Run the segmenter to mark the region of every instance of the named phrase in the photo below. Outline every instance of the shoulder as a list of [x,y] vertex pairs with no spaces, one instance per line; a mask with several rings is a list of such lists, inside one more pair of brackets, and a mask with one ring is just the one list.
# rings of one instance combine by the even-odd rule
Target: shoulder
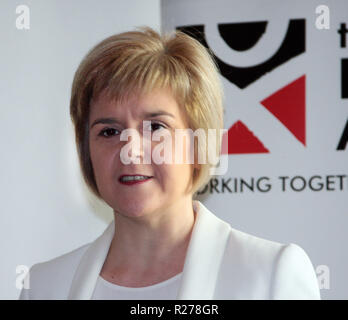
[[231,253],[234,256],[238,256],[240,262],[250,265],[251,263],[256,264],[267,265],[270,263],[272,263],[277,256],[286,245],[282,243],[262,238],[230,227],[230,233],[225,253],[227,258],[231,257]]
[[226,247],[220,274],[221,280],[221,292],[228,290],[228,285],[238,287],[238,292],[236,292],[236,298],[245,299],[320,299],[319,287],[313,266],[306,252],[298,245],[293,243],[285,244],[278,242],[269,240],[237,230],[231,227],[229,238]]
[[[238,282],[240,287],[245,287],[246,291],[248,286],[252,286],[255,296],[262,295],[266,295],[272,276],[274,265],[280,253],[286,245],[278,242],[269,240],[231,228],[229,238],[227,242],[224,255],[222,268],[226,269],[225,274],[230,273],[232,282]],[[233,275],[231,272],[233,269]]]
[[272,284],[270,292],[271,299],[310,299],[315,300],[320,299],[320,290],[315,270],[309,257],[303,248],[295,244],[291,243],[284,246],[278,255],[276,261],[273,273]]
[[53,299],[66,299],[75,271],[83,254],[87,250],[91,243],[88,243],[53,259],[35,264],[30,268],[25,280],[23,281],[28,283],[29,287],[28,289],[23,288],[20,293],[19,300]]

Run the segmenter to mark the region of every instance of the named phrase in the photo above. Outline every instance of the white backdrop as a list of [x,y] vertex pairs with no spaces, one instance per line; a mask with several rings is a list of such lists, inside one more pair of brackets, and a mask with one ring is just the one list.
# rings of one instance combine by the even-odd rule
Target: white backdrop
[[[348,240],[348,145],[337,151],[338,146],[346,126],[348,131],[348,97],[342,98],[342,90],[348,92],[347,88],[342,88],[341,73],[341,59],[348,59],[348,34],[346,34],[347,47],[341,47],[341,37],[338,31],[344,22],[348,28],[348,0],[327,1],[307,0],[214,0],[180,0],[176,1],[162,0],[162,28],[166,31],[178,28],[194,33],[199,40],[212,50],[219,62],[226,97],[225,128],[229,130],[229,148],[225,151],[229,161],[228,173],[211,180],[211,185],[202,191],[199,197],[214,213],[230,223],[235,228],[273,241],[298,244],[307,252],[316,270],[323,299],[348,299],[348,251],[346,247]],[[325,22],[316,11],[319,5],[327,5],[329,12],[329,29],[319,29]],[[241,188],[242,180],[251,186]],[[346,68],[344,77],[348,77]],[[348,79],[344,84],[348,87]]]
[[[0,132],[1,155],[0,160],[1,172],[0,189],[1,195],[0,240],[1,261],[0,266],[0,299],[17,299],[20,292],[16,287],[16,266],[22,265],[30,266],[35,263],[51,259],[93,240],[105,229],[106,225],[112,218],[112,211],[96,202],[86,191],[80,177],[72,127],[69,114],[69,104],[71,85],[74,73],[83,56],[98,42],[112,34],[130,30],[137,26],[148,25],[159,31],[160,27],[160,0],[107,0],[100,1],[88,0],[68,1],[48,0],[22,1],[2,0],[0,4],[0,117],[1,121]],[[21,14],[16,12],[17,5],[27,5],[30,13],[30,29],[17,29],[16,20]]]

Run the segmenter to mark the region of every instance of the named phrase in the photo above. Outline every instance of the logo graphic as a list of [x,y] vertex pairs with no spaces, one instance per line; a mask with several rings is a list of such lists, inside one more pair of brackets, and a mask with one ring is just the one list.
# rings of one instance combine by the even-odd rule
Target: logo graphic
[[[222,76],[241,90],[245,90],[249,85],[257,81],[261,81],[260,78],[295,57],[305,52],[305,19],[291,19],[289,23],[284,39],[279,47],[273,55],[264,61],[256,65],[245,67],[234,66],[225,62],[212,51],[207,43],[204,25],[179,26],[177,29],[189,35],[197,40],[208,49],[213,56],[220,70]],[[299,142],[306,146],[305,88],[306,78],[304,74],[302,76],[281,88],[259,102],[261,106],[268,110]],[[218,24],[219,34],[224,41],[232,50],[242,52],[248,51],[256,45],[266,31],[267,27],[267,21],[257,21],[255,22]],[[250,129],[240,119],[231,125],[227,133],[228,139],[224,135],[222,151],[223,154],[260,153],[268,153],[270,152]]]

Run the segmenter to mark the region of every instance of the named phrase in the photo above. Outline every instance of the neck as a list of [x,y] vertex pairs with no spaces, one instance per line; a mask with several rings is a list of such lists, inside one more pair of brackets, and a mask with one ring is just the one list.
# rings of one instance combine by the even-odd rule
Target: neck
[[109,251],[107,261],[107,266],[109,270],[131,270],[135,272],[142,272],[159,267],[164,264],[179,269],[183,266],[187,249],[190,239],[196,216],[193,209],[192,200],[192,194],[174,203],[170,206],[162,209],[159,213],[140,218],[131,218],[115,212],[115,233]]

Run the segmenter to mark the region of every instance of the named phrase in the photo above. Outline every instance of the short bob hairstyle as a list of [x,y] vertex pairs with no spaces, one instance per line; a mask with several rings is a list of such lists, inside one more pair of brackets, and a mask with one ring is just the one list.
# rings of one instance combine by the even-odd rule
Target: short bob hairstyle
[[[221,148],[220,130],[223,126],[223,89],[217,66],[208,50],[195,39],[180,31],[175,31],[161,35],[149,27],[143,26],[134,31],[126,32],[110,36],[96,45],[86,54],[75,73],[72,85],[70,105],[70,114],[75,130],[76,143],[80,165],[83,177],[88,187],[97,198],[102,199],[97,186],[89,151],[89,115],[91,99],[96,99],[102,91],[112,100],[118,103],[124,101],[130,96],[146,94],[157,88],[170,88],[173,95],[179,106],[186,116],[190,128],[194,131],[200,128],[204,130],[207,136],[208,128],[217,130],[216,156],[220,156]],[[191,195],[193,195],[210,180],[211,176],[209,169],[215,166],[206,161],[193,171]],[[195,141],[195,157],[197,151],[206,146]]]

